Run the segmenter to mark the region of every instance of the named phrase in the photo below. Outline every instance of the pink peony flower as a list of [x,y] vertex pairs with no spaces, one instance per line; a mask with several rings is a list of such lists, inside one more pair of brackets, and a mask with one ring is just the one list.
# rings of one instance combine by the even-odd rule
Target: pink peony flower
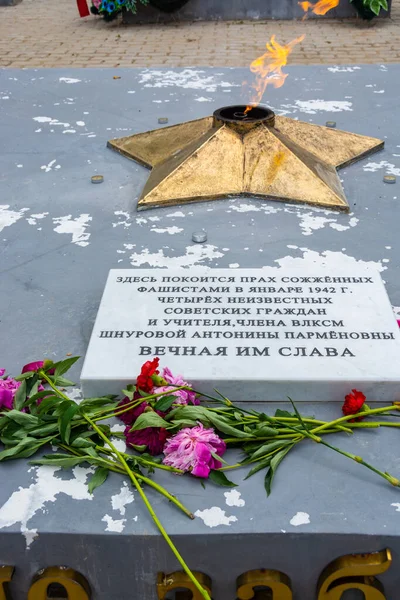
[[184,428],[166,442],[164,449],[165,457],[163,461],[166,465],[188,472],[197,477],[203,478],[207,478],[211,470],[220,468],[223,464],[213,457],[212,453],[222,457],[226,450],[226,443],[217,435],[213,429],[205,429],[200,422],[198,426],[191,428]]
[[[177,398],[175,403],[184,405],[191,404],[197,405],[201,403],[196,397],[195,391],[181,390],[175,391],[174,387],[166,386],[154,388],[154,393],[156,394],[164,392],[169,393]],[[163,379],[172,386],[176,386],[178,387],[183,386],[190,387],[190,384],[185,381],[181,375],[174,376],[169,368],[164,368],[162,375]]]
[[162,453],[168,434],[167,430],[163,428],[147,428],[136,431],[130,431],[132,425],[128,425],[124,433],[127,445],[146,446],[148,451],[151,455],[156,456]]
[[102,0],[92,0],[92,4],[96,7],[95,8],[99,9],[100,6],[102,2]]
[[43,368],[44,364],[44,361],[34,361],[23,366],[21,373],[24,374],[22,373],[33,371],[38,371],[38,370]]
[[[8,377],[5,379],[0,379],[0,411],[2,408],[13,409],[13,402],[16,391],[22,383],[15,381],[12,377]],[[0,376],[3,376],[6,370],[0,369]]]
[[[44,361],[34,361],[23,366],[21,373],[22,374],[26,372],[34,371],[38,371],[38,370],[43,368],[44,366]],[[53,375],[55,373],[55,369],[51,369],[49,372],[50,375]]]

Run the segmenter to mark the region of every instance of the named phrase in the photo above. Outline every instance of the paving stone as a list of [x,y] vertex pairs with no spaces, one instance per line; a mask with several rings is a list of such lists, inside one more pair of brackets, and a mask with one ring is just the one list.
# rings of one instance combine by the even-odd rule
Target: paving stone
[[[275,33],[279,42],[286,43],[303,33],[307,35],[303,43],[295,48],[290,58],[291,64],[332,64],[383,63],[400,62],[400,0],[393,0],[392,18],[366,23],[359,19],[338,20],[326,19],[305,21],[197,22],[125,26],[119,20],[107,24],[101,19],[92,16],[82,19],[78,15],[75,0],[64,0],[61,12],[58,0],[25,0],[19,4],[0,9],[0,67],[54,67],[79,66],[83,67],[158,66],[165,64],[176,66],[247,66],[253,59],[261,54],[269,37]],[[134,57],[136,62],[125,62]]]

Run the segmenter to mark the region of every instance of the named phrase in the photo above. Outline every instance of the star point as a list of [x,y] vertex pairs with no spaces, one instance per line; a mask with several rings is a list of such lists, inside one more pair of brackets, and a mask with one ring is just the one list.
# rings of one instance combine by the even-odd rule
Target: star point
[[349,206],[336,170],[384,147],[384,142],[378,139],[311,124],[275,115],[267,109],[257,109],[268,114],[268,118],[248,119],[224,118],[223,114],[236,115],[245,107],[229,107],[215,112],[214,116],[109,141],[108,146],[152,170],[138,203],[138,209],[220,199],[230,196],[250,196],[280,201],[307,204],[335,210],[349,211]]

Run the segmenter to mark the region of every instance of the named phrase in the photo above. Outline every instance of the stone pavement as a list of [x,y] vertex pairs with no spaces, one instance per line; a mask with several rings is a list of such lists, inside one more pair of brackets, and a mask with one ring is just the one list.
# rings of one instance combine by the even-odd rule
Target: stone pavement
[[296,47],[290,58],[290,64],[326,64],[400,62],[400,0],[394,0],[392,18],[367,24],[359,20],[336,20],[240,22],[202,22],[128,26],[123,25],[120,21],[108,24],[95,17],[79,18],[75,0],[25,0],[16,6],[0,8],[0,67],[80,67],[221,66],[245,66],[262,53],[266,42],[275,33],[278,41],[284,44],[305,32],[306,38],[303,43]]

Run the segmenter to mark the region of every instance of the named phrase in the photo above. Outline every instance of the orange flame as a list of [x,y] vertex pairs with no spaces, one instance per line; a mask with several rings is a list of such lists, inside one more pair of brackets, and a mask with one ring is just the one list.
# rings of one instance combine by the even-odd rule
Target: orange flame
[[[258,105],[261,101],[267,86],[271,85],[276,88],[280,88],[286,80],[287,74],[283,73],[282,69],[287,63],[288,58],[295,45],[303,41],[305,37],[304,34],[285,45],[281,45],[276,41],[275,34],[267,44],[267,52],[252,62],[249,69],[256,75],[256,80],[252,86],[254,91],[251,100],[252,104]],[[245,113],[248,113],[253,108],[250,104],[246,109]]]
[[310,11],[317,15],[324,15],[332,9],[338,6],[341,0],[320,0],[314,4],[308,1],[303,1],[298,3],[301,7],[306,13]]

